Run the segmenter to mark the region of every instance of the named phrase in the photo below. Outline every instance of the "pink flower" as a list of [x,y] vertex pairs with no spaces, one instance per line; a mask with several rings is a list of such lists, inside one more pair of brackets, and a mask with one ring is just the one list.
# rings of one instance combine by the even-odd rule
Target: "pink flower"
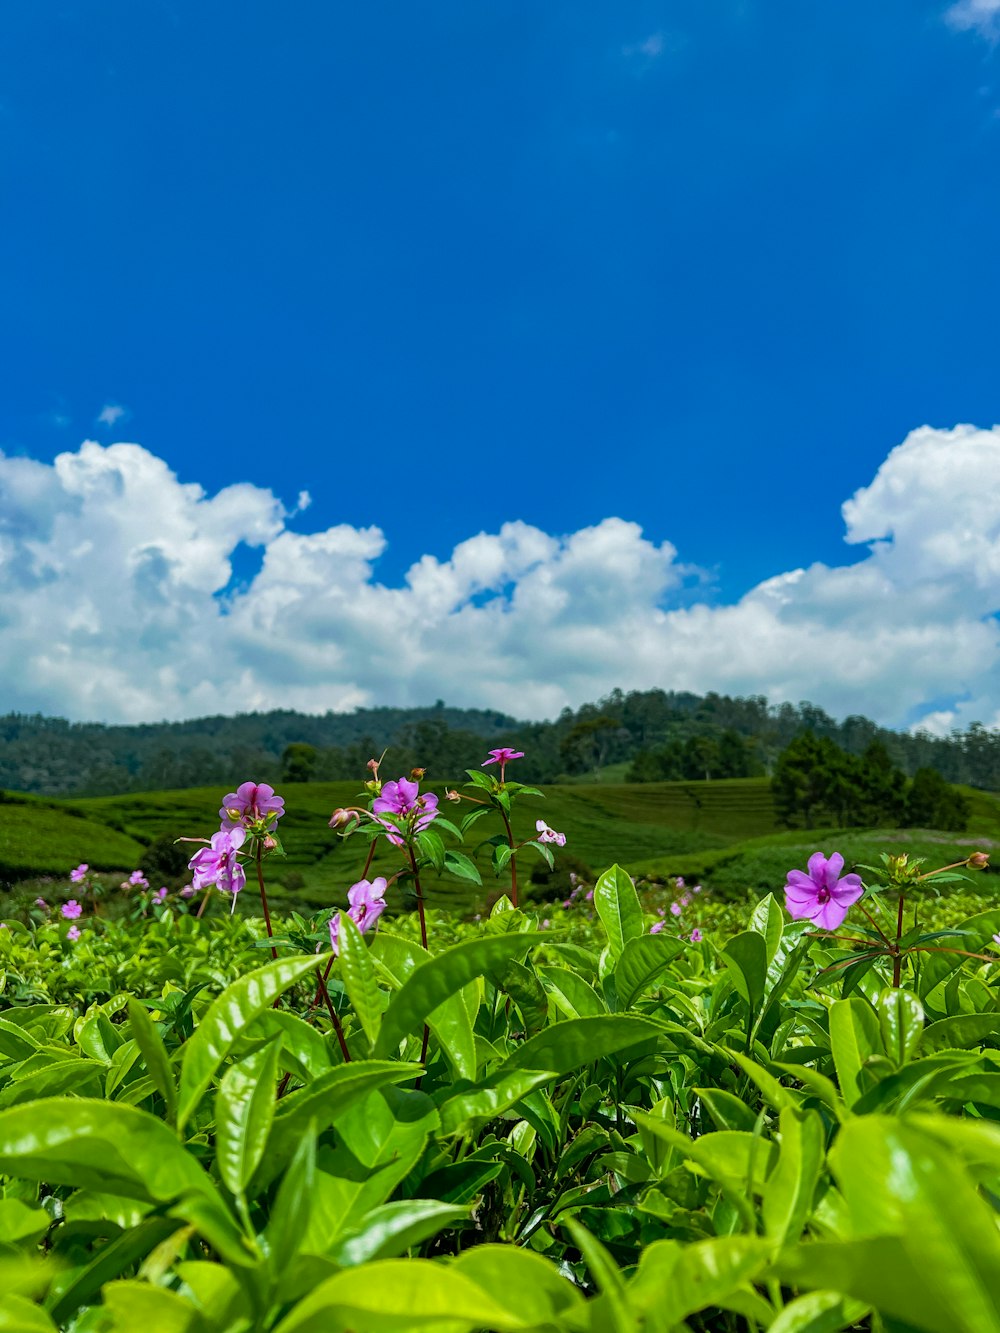
[[860,877],[853,873],[841,877],[844,861],[842,854],[835,853],[828,859],[820,852],[816,852],[808,860],[808,874],[795,868],[788,872],[785,888],[786,908],[793,919],[810,919],[824,930],[835,930],[841,925],[850,906],[861,898],[864,891]]
[[650,928],[649,932],[651,935],[660,933],[663,929],[664,925],[664,921],[656,921]]
[[225,795],[219,814],[225,828],[233,824],[247,824],[263,820],[280,819],[284,812],[284,799],[275,795],[274,789],[266,783],[258,784],[248,781],[241,784],[236,792]]
[[243,867],[237,860],[237,853],[247,836],[242,825],[228,829],[224,829],[214,834],[208,846],[203,848],[192,857],[188,867],[192,872],[192,886],[196,891],[214,884],[222,891],[232,893],[235,897],[246,884],[246,876]]
[[685,894],[680,898],[680,904],[682,908],[686,908],[690,903],[690,897]]
[[1000,949],[1000,933],[997,933],[992,936],[993,943]]
[[698,885],[693,886],[692,893],[698,894],[702,892],[702,887],[699,883]]
[[168,890],[166,886],[163,886],[153,894],[153,901],[159,904],[162,904],[168,895]]
[[680,917],[682,913],[682,908],[680,904],[676,902],[671,902],[669,909],[671,914],[676,917]]
[[561,847],[566,845],[566,838],[565,834],[557,832],[549,827],[542,819],[536,820],[537,841],[541,843],[552,843]]
[[195,890],[193,885],[189,884],[182,887],[179,892],[182,898],[188,899],[194,896]]
[[374,881],[360,880],[347,891],[350,905],[349,914],[363,933],[374,927],[386,906],[384,897],[388,884],[384,877],[377,877]]
[[39,897],[35,901],[35,905],[39,908],[45,911],[49,911],[47,902],[43,898]]
[[489,757],[482,763],[482,767],[499,764],[500,768],[500,780],[502,784],[505,776],[505,766],[512,761],[524,757],[524,753],[505,747],[501,747],[488,752]]
[[61,907],[61,915],[66,919],[72,920],[80,917],[82,913],[82,905],[75,900],[70,900]]
[[591,889],[586,892],[585,897],[586,901],[592,901],[594,897],[594,891],[595,890]]
[[690,940],[693,943],[700,943],[703,939],[703,935],[700,929],[696,928],[691,931]]
[[419,832],[426,828],[437,816],[438,797],[431,793],[419,794],[419,782],[401,777],[398,781],[389,781],[384,784],[379,795],[373,802],[372,811],[375,816],[388,814],[396,817],[395,821],[383,819],[378,820],[387,830],[388,840],[396,846],[403,846],[405,840],[398,829],[396,821],[408,821],[412,832]]
[[70,872],[70,880],[74,883],[80,883],[85,877],[89,868],[88,863],[82,863]]
[[129,877],[128,884],[144,889],[149,887],[148,881],[141,870],[135,869]]
[[80,938],[81,932],[75,925],[70,927],[67,933],[67,939],[74,942]]
[[681,876],[677,876],[675,882],[677,888],[681,889],[685,888],[685,879]]

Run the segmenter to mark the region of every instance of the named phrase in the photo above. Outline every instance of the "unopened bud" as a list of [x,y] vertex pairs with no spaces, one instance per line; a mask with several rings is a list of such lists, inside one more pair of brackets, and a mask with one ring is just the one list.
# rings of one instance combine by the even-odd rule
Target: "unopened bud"
[[972,868],[979,869],[985,869],[989,863],[989,854],[981,851],[977,851],[970,856],[967,861],[967,865]]
[[367,762],[367,767],[373,774],[377,774],[380,761],[373,758]]
[[263,839],[262,848],[265,853],[275,850],[279,844],[275,837],[268,835]]
[[342,808],[336,808],[329,821],[329,827],[337,829],[346,827],[359,817],[354,810]]
[[425,776],[426,770],[420,767],[413,767],[410,773],[411,780],[418,781],[422,780]]
[[455,790],[446,788],[444,794],[445,799],[452,802],[460,802],[462,798],[460,794]]

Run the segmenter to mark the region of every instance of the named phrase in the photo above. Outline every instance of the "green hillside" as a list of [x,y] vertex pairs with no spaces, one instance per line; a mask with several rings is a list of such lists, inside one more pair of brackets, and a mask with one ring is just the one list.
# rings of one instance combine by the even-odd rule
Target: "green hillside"
[[[697,878],[726,895],[781,886],[788,867],[803,864],[812,850],[841,850],[849,861],[872,861],[881,850],[907,848],[937,864],[964,857],[972,848],[1000,846],[1000,797],[969,789],[972,811],[968,832],[960,835],[924,830],[777,830],[766,779],[626,785],[572,784],[545,788],[545,799],[526,799],[518,806],[513,829],[520,839],[532,836],[536,817],[567,835],[566,852],[597,871],[615,860],[646,876]],[[129,870],[137,864],[145,847],[157,838],[208,837],[216,828],[223,791],[213,787],[57,802],[22,799],[4,805],[0,851],[0,874],[12,880],[40,874],[65,875],[81,859],[102,870]],[[355,801],[358,785],[353,782],[284,784],[287,813],[279,825],[287,856],[270,862],[267,880],[277,903],[307,907],[342,903],[347,887],[359,876],[368,846],[362,838],[340,839],[327,825],[332,809]],[[461,911],[477,910],[485,896],[474,888],[430,873],[424,884],[431,903]],[[373,872],[390,874],[399,866],[394,850],[380,845]],[[484,853],[480,860],[486,892],[496,887]],[[483,822],[472,831],[483,838],[496,830]],[[451,818],[462,808],[442,806]]]

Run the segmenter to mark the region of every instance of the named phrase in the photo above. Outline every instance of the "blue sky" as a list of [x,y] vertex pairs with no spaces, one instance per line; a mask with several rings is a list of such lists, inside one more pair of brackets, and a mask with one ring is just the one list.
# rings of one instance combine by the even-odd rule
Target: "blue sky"
[[[868,558],[864,537],[845,547],[842,503],[875,479],[891,451],[924,424],[944,433],[963,422],[988,430],[1000,417],[996,322],[1000,215],[1000,0],[961,0],[958,4],[732,0],[621,4],[447,2],[349,5],[109,0],[48,6],[15,0],[0,11],[0,177],[3,183],[0,451],[44,470],[84,442],[132,442],[209,498],[234,483],[275,493],[287,534],[376,527],[383,537],[362,581],[397,589],[422,556],[447,565],[459,544],[518,522],[558,540],[614,519],[637,525],[649,550],[676,549],[675,572],[645,603],[648,615],[696,604],[724,613],[765,581],[818,562],[837,567]],[[21,656],[0,679],[0,705],[111,717],[121,690],[71,687],[57,671],[43,690]],[[983,713],[1000,699],[966,678],[923,683],[904,704],[860,703],[901,725],[963,699]],[[424,676],[377,675],[379,698],[345,666],[338,701],[406,702],[435,684],[431,656]],[[216,603],[255,578],[268,546],[234,530]],[[585,689],[649,683],[625,663],[564,687],[564,702]],[[749,671],[731,675],[732,689],[804,690],[812,683]],[[8,477],[6,531],[21,542],[31,504]],[[192,676],[162,706],[182,716],[212,701]],[[280,703],[281,669],[247,687],[255,704]],[[467,595],[479,602],[518,582],[508,568]],[[147,634],[182,658],[167,610]],[[519,677],[499,671],[482,687],[519,698]],[[295,690],[302,663],[284,668],[294,699],[318,708],[321,696]],[[243,648],[232,669],[259,673],[261,649]],[[821,678],[806,696],[852,705]],[[558,706],[558,688],[532,696],[534,712]],[[531,679],[561,670],[557,653]],[[107,674],[96,648],[87,672]],[[105,627],[98,589],[91,618]]]

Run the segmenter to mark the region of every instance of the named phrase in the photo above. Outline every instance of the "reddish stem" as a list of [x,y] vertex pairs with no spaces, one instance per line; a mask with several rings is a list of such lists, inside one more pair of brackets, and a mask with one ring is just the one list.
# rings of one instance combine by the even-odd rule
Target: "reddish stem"
[[510,822],[507,815],[502,806],[498,806],[504,823],[508,838],[508,844],[513,852],[510,858],[511,878],[511,901],[514,908],[518,908],[518,892],[516,858],[516,849]]
[[892,984],[893,988],[899,988],[901,976],[902,956],[900,949],[900,942],[903,932],[903,919],[905,903],[905,896],[901,888],[899,895],[897,918],[897,928],[896,939],[894,947],[893,978]]
[[348,1050],[342,1025],[338,1013],[332,1003],[325,981],[319,967],[316,971],[318,982],[318,988],[326,1005],[329,1015],[338,1039],[345,1062],[351,1062],[351,1057]]

